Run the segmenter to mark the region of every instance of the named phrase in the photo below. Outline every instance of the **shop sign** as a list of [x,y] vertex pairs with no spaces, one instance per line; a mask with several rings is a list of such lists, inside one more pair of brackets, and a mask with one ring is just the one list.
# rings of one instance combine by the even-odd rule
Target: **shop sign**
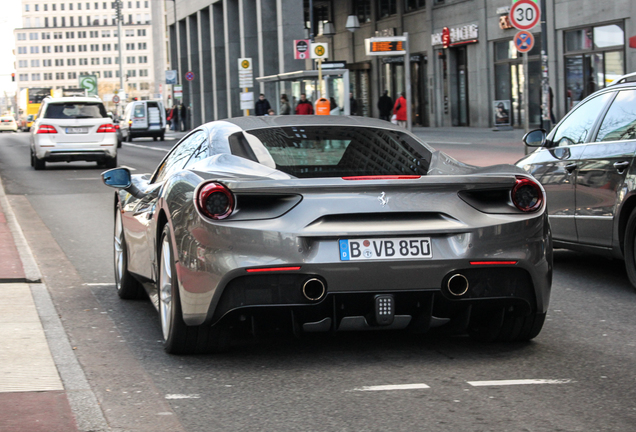
[[504,30],[506,29],[510,29],[514,28],[514,27],[510,21],[510,19],[509,14],[504,14],[499,16],[499,25],[500,29]]
[[[449,46],[478,42],[478,24],[471,24],[460,27],[449,28],[450,40]],[[444,45],[443,40],[443,32],[431,34],[432,44],[434,46]]]
[[[381,60],[383,64],[394,63],[404,63],[404,57],[402,56],[395,56],[393,57],[385,57],[381,59]],[[422,56],[417,54],[410,56],[410,62],[414,63],[418,63],[422,60]],[[426,60],[426,57],[424,57],[424,60]]]
[[443,31],[442,32],[442,44],[444,49],[448,48],[450,45],[450,30],[448,27],[444,27]]

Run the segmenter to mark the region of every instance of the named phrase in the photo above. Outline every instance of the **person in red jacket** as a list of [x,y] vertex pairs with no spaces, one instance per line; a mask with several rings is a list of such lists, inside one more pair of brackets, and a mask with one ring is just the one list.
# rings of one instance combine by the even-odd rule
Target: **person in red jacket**
[[306,95],[305,93],[301,93],[300,98],[300,100],[297,105],[295,110],[295,114],[300,115],[310,115],[314,114],[313,106],[311,102],[306,99]]
[[399,125],[406,128],[407,118],[407,105],[404,92],[401,92],[400,97],[396,100],[393,111],[395,115]]

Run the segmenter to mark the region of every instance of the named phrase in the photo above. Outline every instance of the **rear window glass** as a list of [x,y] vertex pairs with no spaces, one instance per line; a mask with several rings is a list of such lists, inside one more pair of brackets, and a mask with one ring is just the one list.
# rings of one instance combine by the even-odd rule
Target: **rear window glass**
[[64,103],[52,103],[48,105],[45,113],[44,118],[55,119],[71,119],[94,118],[104,118],[108,116],[102,103],[67,102]]
[[133,116],[136,118],[141,118],[145,117],[145,113],[144,106],[142,105],[137,105],[136,107],[135,105]]
[[[293,176],[302,178],[355,176],[360,175],[426,175],[430,163],[431,152],[421,143],[406,133],[396,131],[364,127],[345,127],[304,126],[300,127],[278,127],[253,130],[246,132],[256,137],[268,151],[276,165],[277,169]],[[233,154],[255,160],[254,143],[248,145],[243,133],[237,133],[230,137],[230,147]]]

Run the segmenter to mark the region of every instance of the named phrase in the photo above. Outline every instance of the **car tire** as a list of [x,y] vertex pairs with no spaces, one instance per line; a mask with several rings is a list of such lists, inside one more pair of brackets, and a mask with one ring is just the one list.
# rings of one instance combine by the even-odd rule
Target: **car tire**
[[30,151],[30,163],[31,167],[34,167],[34,154],[32,148]]
[[36,157],[38,156],[33,155],[33,165],[32,165],[35,170],[44,170],[45,168],[46,162],[43,160]]
[[121,208],[119,202],[115,209],[114,247],[114,257],[115,279],[118,296],[122,299],[138,299],[143,298],[145,292],[140,282],[135,279],[128,270],[127,253],[127,248],[123,228]]
[[518,315],[506,309],[501,309],[494,313],[487,313],[477,317],[471,321],[468,331],[470,338],[483,342],[521,342],[528,341],[536,337],[540,332],[546,319],[546,314],[531,313],[527,315]]
[[179,287],[171,238],[170,224],[165,224],[159,245],[159,261],[158,265],[159,271],[158,289],[160,324],[163,338],[164,350],[171,354],[199,354],[223,351],[229,346],[229,334],[226,330],[208,325],[190,326],[186,325],[184,321],[180,302]]
[[624,240],[624,251],[625,267],[630,282],[635,290],[636,288],[636,210],[634,210],[629,217],[626,228]]
[[118,138],[117,148],[121,148],[122,146],[122,140],[119,140]]
[[162,141],[165,141],[165,133],[162,133],[160,137],[161,142]]
[[105,159],[103,163],[105,167],[109,169],[116,168],[117,166],[118,161],[117,160],[117,156],[116,154],[114,158],[109,158]]
[[157,141],[157,137],[155,136],[153,136],[153,141]]

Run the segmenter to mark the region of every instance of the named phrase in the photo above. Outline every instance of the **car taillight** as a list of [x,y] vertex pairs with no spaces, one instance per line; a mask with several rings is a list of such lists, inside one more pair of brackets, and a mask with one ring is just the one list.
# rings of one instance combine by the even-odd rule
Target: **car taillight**
[[225,219],[227,217],[233,212],[235,201],[232,193],[224,185],[217,183],[207,183],[199,189],[198,196],[196,200],[197,207],[202,214],[212,219],[217,220]]
[[36,133],[39,134],[55,134],[58,132],[57,131],[54,126],[42,124],[43,125],[40,125]]
[[119,130],[120,128],[119,124],[115,124],[114,126],[116,130]]
[[542,205],[544,198],[543,192],[539,184],[532,180],[524,177],[517,177],[516,183],[511,192],[512,203],[520,210],[524,212],[530,212],[538,210]]
[[113,124],[104,124],[100,126],[99,127],[96,132],[99,133],[114,133],[117,131],[116,130]]

